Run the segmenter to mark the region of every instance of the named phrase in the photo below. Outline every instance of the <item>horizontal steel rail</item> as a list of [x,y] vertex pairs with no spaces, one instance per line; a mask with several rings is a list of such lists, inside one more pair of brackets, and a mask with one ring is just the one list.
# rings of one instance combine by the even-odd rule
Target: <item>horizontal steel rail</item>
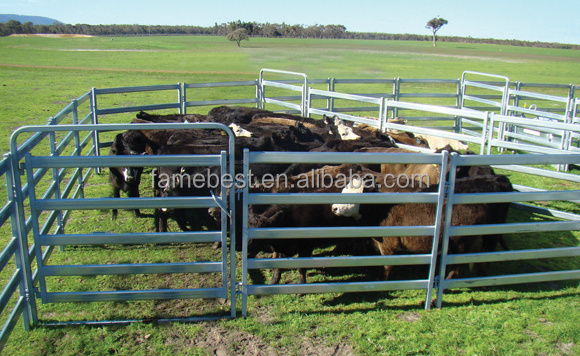
[[345,163],[354,164],[364,163],[369,164],[392,163],[434,164],[440,162],[440,154],[430,153],[432,154],[395,153],[386,155],[383,153],[358,153],[354,155],[350,152],[326,152],[323,154],[311,152],[265,152],[253,151],[248,153],[252,164],[265,163],[285,163],[289,162],[296,163],[312,163],[335,164],[341,164]]
[[364,282],[324,283],[313,283],[294,285],[280,285],[276,286],[268,285],[249,285],[247,288],[247,295],[267,295],[290,294],[308,294],[331,293],[366,292],[375,292],[384,291],[426,289],[429,287],[429,280],[410,280],[408,281],[386,281]]
[[75,245],[114,244],[157,244],[180,243],[189,243],[193,242],[206,243],[213,243],[221,241],[221,232],[217,231],[214,232],[199,231],[195,232],[175,232],[153,233],[107,233],[73,234],[40,234],[37,242],[43,246]]
[[498,277],[481,277],[473,278],[453,279],[446,282],[446,288],[466,288],[488,286],[494,286],[515,284],[536,283],[541,282],[556,281],[580,279],[580,270],[575,270],[571,271],[564,271],[544,272],[509,275]]
[[360,256],[338,257],[323,257],[301,258],[279,258],[275,259],[269,258],[258,258],[248,259],[248,269],[283,268],[311,268],[322,267],[326,268],[333,267],[355,267],[368,266],[391,265],[402,265],[429,264],[431,257],[429,254],[421,254],[417,255],[389,256]]
[[358,226],[350,228],[344,227],[319,227],[297,228],[262,228],[256,229],[248,228],[247,235],[247,239],[274,239],[301,238],[340,238],[355,237],[359,238],[368,237],[395,236],[421,236],[432,235],[435,227],[432,225],[430,226],[408,227],[364,227]]
[[366,204],[401,203],[418,203],[422,202],[429,203],[435,203],[437,200],[437,193],[375,193],[371,194],[359,193],[348,194],[336,193],[278,193],[274,194],[266,193],[255,193],[247,198],[249,204],[330,204],[336,203],[343,204],[353,204],[358,202]]
[[57,292],[47,293],[45,297],[47,303],[84,302],[121,301],[152,300],[168,300],[183,299],[206,298],[227,298],[227,293],[224,293],[223,288],[200,288],[198,289],[171,289],[139,290],[100,291],[88,292]]
[[131,264],[101,265],[52,265],[44,267],[43,272],[45,276],[85,276],[108,275],[156,274],[193,273],[221,273],[221,262],[190,262],[188,263],[151,263]]
[[96,95],[111,94],[130,93],[141,92],[156,91],[175,90],[179,90],[182,86],[179,84],[170,84],[168,85],[141,86],[132,87],[128,87],[106,88],[102,89],[96,88],[94,90]]

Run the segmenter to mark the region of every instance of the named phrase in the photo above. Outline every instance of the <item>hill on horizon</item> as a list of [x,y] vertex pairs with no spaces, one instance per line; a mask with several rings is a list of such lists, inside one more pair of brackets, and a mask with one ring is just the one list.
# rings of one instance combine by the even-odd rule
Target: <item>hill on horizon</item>
[[0,14],[0,23],[9,22],[7,21],[14,20],[18,21],[21,23],[31,22],[35,25],[51,25],[56,23],[58,24],[63,23],[58,20],[46,17],[38,16],[17,15],[13,14]]

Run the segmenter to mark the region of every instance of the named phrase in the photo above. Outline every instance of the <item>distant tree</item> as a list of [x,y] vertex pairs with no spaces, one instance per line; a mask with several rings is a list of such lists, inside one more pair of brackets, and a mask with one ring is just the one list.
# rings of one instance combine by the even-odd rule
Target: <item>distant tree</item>
[[265,23],[262,30],[262,35],[266,37],[277,37],[281,35],[278,30],[277,26],[269,23]]
[[439,29],[443,26],[449,23],[448,22],[448,21],[442,18],[437,17],[430,20],[425,27],[432,30],[433,42],[433,46],[436,47],[436,34]]
[[245,28],[239,28],[227,34],[226,38],[230,41],[233,41],[237,43],[238,47],[240,47],[240,43],[244,40],[249,41],[249,37]]

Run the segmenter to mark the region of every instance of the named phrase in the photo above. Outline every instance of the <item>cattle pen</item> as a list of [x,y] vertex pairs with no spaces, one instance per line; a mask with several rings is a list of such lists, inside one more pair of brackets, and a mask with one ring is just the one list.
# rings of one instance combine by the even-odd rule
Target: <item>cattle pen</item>
[[[442,307],[446,289],[580,279],[578,238],[558,240],[554,245],[464,254],[448,254],[449,239],[454,236],[512,234],[529,240],[536,233],[568,234],[580,230],[580,176],[576,173],[580,162],[580,99],[575,85],[555,85],[513,82],[505,76],[467,71],[458,79],[311,79],[303,73],[264,69],[254,81],[165,85],[93,89],[73,101],[44,125],[18,128],[11,137],[11,149],[0,162],[0,174],[6,181],[7,200],[0,212],[0,226],[12,237],[0,255],[0,268],[7,276],[0,298],[0,310],[5,322],[0,335],[0,346],[5,344],[16,323],[22,318],[25,329],[52,324],[39,315],[37,303],[163,300],[199,298],[229,300],[228,312],[217,315],[197,315],[182,319],[169,317],[159,319],[190,321],[247,315],[247,299],[252,295],[362,292],[412,289],[425,290],[425,308],[430,308],[433,297],[437,307]],[[228,149],[218,155],[156,156],[110,156],[105,153],[111,145],[111,134],[132,129],[174,129],[176,124],[124,124],[114,118],[128,113],[161,110],[186,114],[189,108],[215,107],[221,105],[244,105],[314,117],[334,115],[343,120],[376,127],[379,131],[396,130],[462,141],[477,149],[477,155],[458,155],[401,145],[418,153],[408,154],[362,153],[263,152],[245,151],[241,160],[243,189],[236,190],[221,184],[219,196],[112,198],[97,196],[88,188],[90,177],[107,167],[125,166],[132,167],[185,166],[217,167],[221,175],[236,176],[234,134],[225,124],[181,123],[179,129],[221,130],[228,139]],[[321,164],[424,164],[441,166],[438,191],[402,194],[262,193],[250,192],[248,178],[252,165],[286,163]],[[253,228],[246,225],[251,204],[332,204],[392,204],[435,203],[437,212],[431,224],[420,226]],[[269,259],[247,255],[250,239],[365,239],[382,236],[432,236],[432,250],[426,254],[382,256],[323,256]],[[222,211],[219,228],[207,231],[151,232],[105,231],[90,225],[81,233],[67,234],[67,225],[86,212],[117,209],[216,208]],[[268,285],[252,282],[252,271],[274,268],[354,268],[386,265],[426,265],[428,270],[419,278],[406,277],[398,280],[337,280],[299,284]],[[210,259],[160,261],[150,260],[114,263],[74,257],[76,245],[95,248],[145,246],[168,248],[174,244],[205,244],[222,243]],[[561,182],[547,186],[514,183],[514,193],[454,193],[456,167],[488,164],[497,170]],[[117,289],[114,284],[106,284],[107,289],[60,290],[58,278],[159,275],[217,275],[216,279],[191,286],[179,284],[143,290]],[[452,264],[489,263],[576,257],[571,268],[525,272],[507,269],[501,274],[463,278],[445,278]],[[515,218],[503,224],[453,226],[450,220],[453,204],[510,203],[510,210],[534,215]],[[133,323],[121,317],[113,320],[73,320],[56,324]],[[233,99],[213,98],[212,88],[231,88]],[[69,257],[51,263],[56,248]],[[118,106],[118,97],[132,96],[129,105]],[[235,251],[236,241],[241,243],[242,253]]]

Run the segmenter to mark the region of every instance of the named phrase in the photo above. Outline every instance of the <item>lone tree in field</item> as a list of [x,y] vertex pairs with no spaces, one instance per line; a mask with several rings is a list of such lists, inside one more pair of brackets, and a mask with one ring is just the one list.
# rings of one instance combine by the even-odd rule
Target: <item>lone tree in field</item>
[[427,29],[431,29],[433,34],[433,46],[436,47],[436,34],[439,29],[444,25],[448,24],[448,21],[442,18],[434,18],[429,21],[428,22],[426,26]]
[[239,28],[229,33],[226,37],[229,41],[233,41],[237,43],[238,47],[240,47],[240,42],[244,40],[249,41],[249,37],[245,28]]

